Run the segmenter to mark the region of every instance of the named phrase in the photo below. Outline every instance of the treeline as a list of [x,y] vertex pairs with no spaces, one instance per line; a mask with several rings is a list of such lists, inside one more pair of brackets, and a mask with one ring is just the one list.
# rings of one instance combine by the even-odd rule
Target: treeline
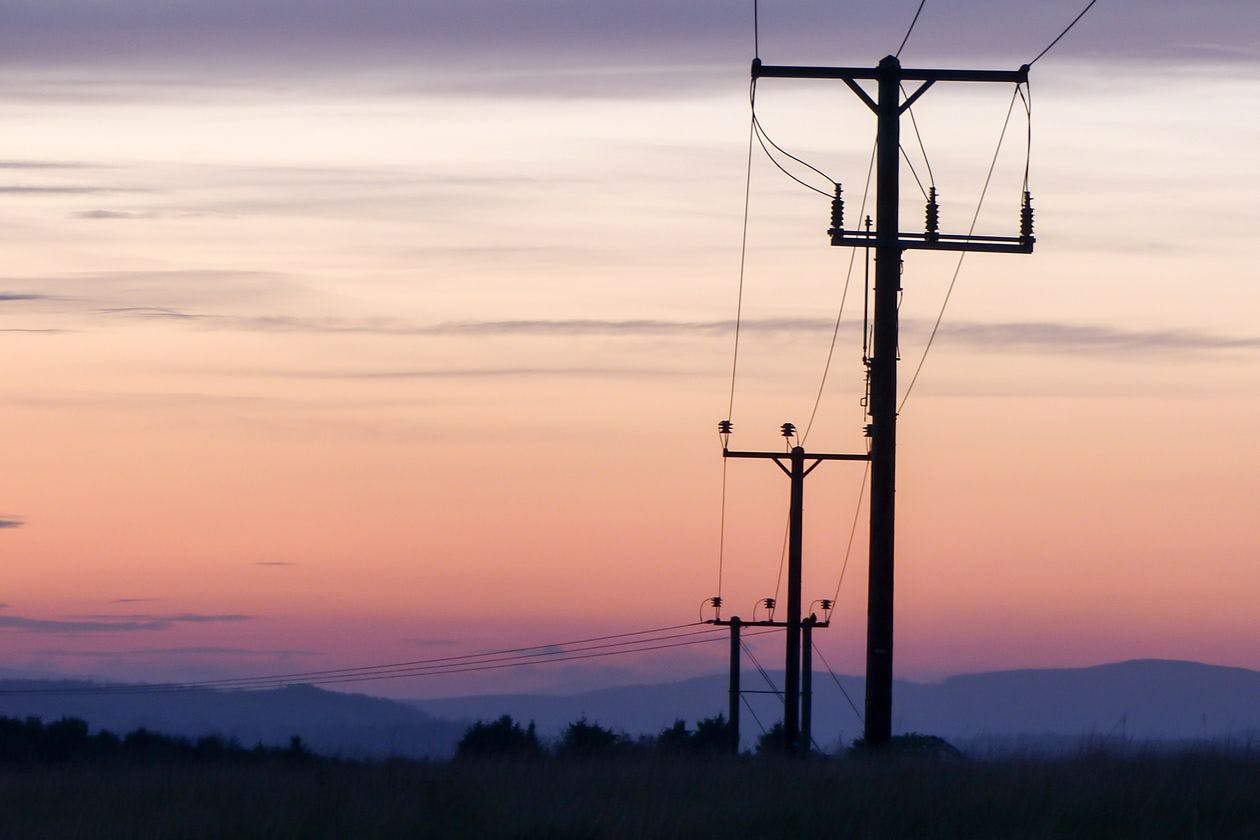
[[[633,738],[627,734],[581,719],[568,725],[554,742],[547,744],[538,736],[533,721],[523,727],[510,716],[505,715],[494,721],[478,721],[466,730],[457,747],[456,759],[495,756],[540,757],[546,756],[569,757],[616,756],[640,753],[709,755],[730,754],[735,732],[730,723],[721,714],[698,721],[693,730],[681,718],[655,736],[647,735]],[[940,758],[962,758],[962,753],[943,739],[929,735],[910,733],[893,737],[887,751],[898,754]],[[753,753],[762,756],[782,754],[784,741],[783,727],[780,721],[756,739]],[[839,748],[835,755],[858,756],[868,753],[864,740],[858,739],[846,748]]]
[[305,761],[314,758],[299,736],[293,736],[287,746],[268,746],[260,743],[252,747],[245,747],[236,740],[213,735],[193,739],[163,734],[140,728],[120,736],[106,729],[92,734],[88,722],[77,718],[64,718],[47,724],[35,716],[23,719],[0,717],[0,764],[49,763],[114,759],[208,761],[247,761],[264,760]]

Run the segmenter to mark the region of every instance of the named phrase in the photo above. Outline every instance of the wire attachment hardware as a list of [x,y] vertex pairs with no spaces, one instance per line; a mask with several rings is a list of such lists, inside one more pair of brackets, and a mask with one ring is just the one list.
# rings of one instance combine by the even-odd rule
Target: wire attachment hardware
[[704,612],[705,608],[711,607],[715,609],[714,617],[714,621],[722,619],[720,614],[723,601],[722,596],[713,596],[703,601],[701,607],[701,620],[704,621]]
[[722,444],[724,449],[728,448],[730,436],[733,430],[733,422],[730,420],[721,420],[718,424],[718,428],[719,434],[722,439]]
[[831,226],[827,233],[833,237],[840,234],[844,231],[844,200],[842,196],[843,189],[841,183],[835,183],[835,192],[831,204]]
[[1034,210],[1032,204],[1031,193],[1026,190],[1023,193],[1023,198],[1020,216],[1021,223],[1020,228],[1020,243],[1031,244],[1035,242],[1034,231]]
[[929,196],[926,204],[925,223],[925,237],[927,241],[939,241],[939,226],[940,216],[937,189],[933,186],[929,188]]

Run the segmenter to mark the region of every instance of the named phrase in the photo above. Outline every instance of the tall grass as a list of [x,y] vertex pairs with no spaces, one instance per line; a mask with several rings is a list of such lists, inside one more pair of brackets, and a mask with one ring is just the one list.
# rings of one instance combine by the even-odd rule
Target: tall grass
[[705,759],[642,755],[587,759],[484,759],[443,763],[138,763],[112,762],[0,768],[0,836],[25,838],[126,837],[166,838],[377,837],[462,838],[837,838],[1260,838],[1260,756],[1202,750],[1180,754],[1112,755],[1097,753],[1057,759],[1031,758],[946,761],[914,757],[803,761],[739,758]]

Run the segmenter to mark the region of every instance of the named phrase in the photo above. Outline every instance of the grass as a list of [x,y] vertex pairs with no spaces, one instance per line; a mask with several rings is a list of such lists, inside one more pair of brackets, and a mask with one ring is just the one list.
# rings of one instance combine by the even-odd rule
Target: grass
[[829,836],[851,838],[1251,838],[1260,836],[1260,757],[1201,751],[1183,754],[943,761],[909,758],[801,762],[746,759],[699,760],[644,755],[615,759],[478,760],[449,763],[137,763],[119,762],[10,766],[0,769],[0,836],[25,838],[128,837],[165,838],[398,837],[437,838],[797,838]]

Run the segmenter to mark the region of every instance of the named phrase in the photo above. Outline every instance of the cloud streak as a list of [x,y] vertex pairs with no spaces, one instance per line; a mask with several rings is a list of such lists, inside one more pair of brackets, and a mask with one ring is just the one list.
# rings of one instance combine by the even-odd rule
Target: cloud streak
[[171,615],[91,615],[62,619],[49,619],[18,616],[0,616],[0,629],[18,632],[48,634],[82,634],[148,632],[165,630],[178,623],[206,623],[243,621],[250,620],[252,616],[236,614],[210,615],[193,613],[183,613]]
[[21,528],[25,525],[24,521],[20,519],[9,517],[0,517],[0,530]]
[[[735,320],[601,319],[597,318],[442,322],[434,324],[411,324],[385,319],[353,320],[280,316],[251,317],[206,315],[161,308],[127,307],[103,310],[103,314],[194,323],[205,328],[269,332],[297,332],[449,337],[638,337],[705,338],[729,336],[735,329]],[[1224,335],[1187,329],[1126,329],[1117,327],[1040,321],[984,323],[964,321],[946,322],[940,327],[939,337],[980,349],[1004,349],[1055,352],[1083,352],[1101,350],[1124,353],[1155,352],[1196,352],[1260,349],[1260,337]],[[772,334],[808,334],[833,331],[835,324],[832,318],[788,317],[743,320],[740,326],[743,331]],[[506,375],[523,371],[506,368],[474,371],[400,371],[372,374],[345,373],[345,377],[432,377],[448,375]],[[923,334],[931,327],[928,321],[905,319],[902,326],[908,335]],[[854,332],[858,324],[848,320],[841,323],[842,332]],[[578,368],[552,372],[581,372]],[[542,374],[546,369],[528,369]]]
[[[337,77],[343,68],[440,67],[443,71],[418,74],[429,90],[475,90],[542,95],[631,93],[719,83],[703,65],[745,63],[752,53],[752,6],[713,0],[558,0],[526,4],[515,0],[358,0],[354,4],[336,0],[221,0],[165,4],[156,12],[151,0],[8,0],[0,45],[7,62],[26,67],[102,65],[113,68],[183,70],[189,87],[258,76],[260,69],[273,75]],[[1257,63],[1258,18],[1239,0],[1198,0],[1189,16],[1183,0],[1115,0],[1099,6],[1055,50],[1055,59],[1086,58],[1097,63],[1142,60],[1168,64]],[[895,48],[912,15],[911,3],[865,4],[858,15],[847,5],[819,0],[766,5],[761,18],[761,54],[783,63],[873,63]],[[1005,0],[974,0],[961,9],[927,8],[905,53],[913,59],[960,58],[1012,68],[1028,60],[1060,31],[1077,9],[1058,3],[1010,3]]]

